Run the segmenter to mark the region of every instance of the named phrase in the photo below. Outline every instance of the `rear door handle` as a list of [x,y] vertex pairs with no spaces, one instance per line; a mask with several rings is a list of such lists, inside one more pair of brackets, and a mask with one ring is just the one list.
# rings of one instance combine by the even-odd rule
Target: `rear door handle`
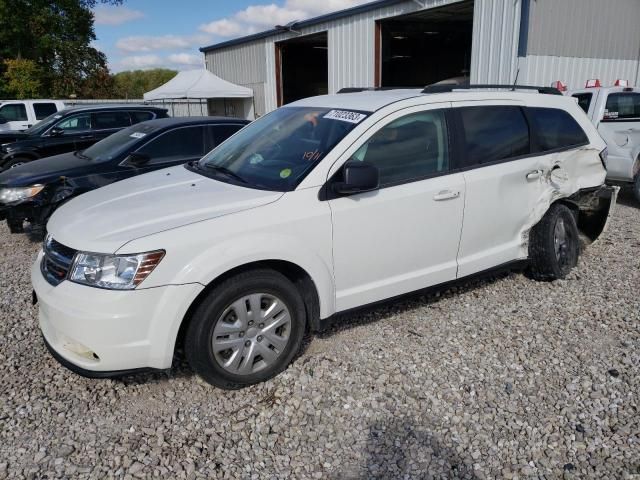
[[542,170],[535,170],[526,174],[526,179],[529,180],[534,180],[538,179],[542,176],[543,172]]
[[434,201],[441,201],[458,198],[460,196],[460,192],[458,191],[447,190],[443,190],[433,196]]

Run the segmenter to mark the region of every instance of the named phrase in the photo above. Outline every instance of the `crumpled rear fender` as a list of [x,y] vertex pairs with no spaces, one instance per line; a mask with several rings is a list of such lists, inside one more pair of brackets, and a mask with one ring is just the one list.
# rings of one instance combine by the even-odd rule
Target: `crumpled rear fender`
[[579,230],[592,242],[595,242],[606,230],[615,208],[620,187],[604,185],[596,188],[580,190],[574,194],[561,201],[572,205],[577,213],[577,222]]

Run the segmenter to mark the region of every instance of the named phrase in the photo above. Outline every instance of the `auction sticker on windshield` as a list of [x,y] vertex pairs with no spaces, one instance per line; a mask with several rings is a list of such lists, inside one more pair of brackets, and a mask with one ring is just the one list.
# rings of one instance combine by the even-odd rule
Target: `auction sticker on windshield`
[[337,110],[331,110],[322,118],[329,119],[333,119],[347,122],[357,124],[367,117],[367,115],[356,112],[351,111]]
[[135,132],[130,135],[131,138],[138,138],[136,139],[144,138],[146,135],[146,133],[140,132]]

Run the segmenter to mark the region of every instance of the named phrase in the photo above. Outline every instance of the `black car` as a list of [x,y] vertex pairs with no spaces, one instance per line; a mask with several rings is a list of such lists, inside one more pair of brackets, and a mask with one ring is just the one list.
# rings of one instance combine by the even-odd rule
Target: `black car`
[[166,108],[131,104],[129,105],[98,105],[68,108],[51,115],[25,131],[0,133],[0,171],[41,158],[84,149],[120,130],[143,121],[168,117]]
[[32,223],[32,231],[37,235],[43,234],[46,223],[53,211],[70,198],[120,180],[152,171],[199,159],[205,154],[250,122],[245,120],[222,117],[185,117],[151,120],[124,129],[86,149],[42,159],[24,164],[0,173],[0,220],[6,219],[12,233],[22,233],[24,220]]

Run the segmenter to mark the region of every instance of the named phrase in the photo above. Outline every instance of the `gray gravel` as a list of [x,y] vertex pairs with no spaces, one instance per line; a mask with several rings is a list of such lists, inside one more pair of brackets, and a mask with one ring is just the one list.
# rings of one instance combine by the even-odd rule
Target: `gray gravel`
[[270,382],[235,392],[220,391],[203,383],[183,365],[168,374],[151,374],[120,380],[88,380],[74,375],[56,363],[42,345],[36,324],[36,309],[30,305],[29,266],[39,246],[0,227],[0,478],[329,478],[336,479],[399,478],[633,478],[640,472],[640,209],[627,194],[623,198],[608,234],[583,254],[579,267],[566,281],[539,284],[518,273],[481,282],[472,282],[438,295],[408,299],[346,318],[344,323],[310,342],[301,357],[284,373]]

